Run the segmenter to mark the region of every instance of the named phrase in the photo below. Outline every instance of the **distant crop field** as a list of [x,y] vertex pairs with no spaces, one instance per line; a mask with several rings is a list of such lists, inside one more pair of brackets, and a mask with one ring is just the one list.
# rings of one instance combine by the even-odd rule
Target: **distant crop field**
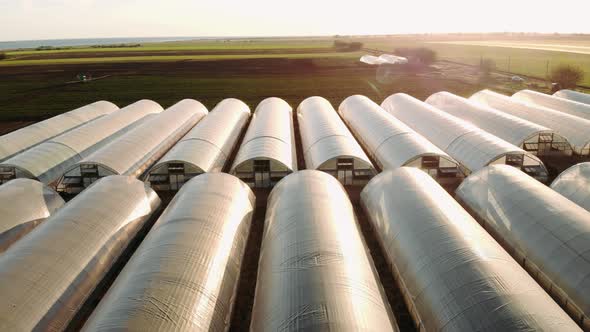
[[75,52],[136,52],[181,50],[185,51],[196,50],[232,50],[265,49],[279,49],[300,48],[298,49],[325,47],[331,47],[334,41],[325,39],[313,39],[307,40],[285,39],[270,40],[258,39],[249,41],[247,40],[228,40],[202,41],[203,40],[173,42],[145,43],[138,47],[121,47],[109,48],[81,47],[76,47],[59,50],[32,50],[10,51],[6,53],[10,57],[37,54],[66,53]]
[[275,54],[215,54],[193,55],[162,55],[111,57],[81,57],[48,59],[17,59],[0,61],[0,66],[19,66],[42,65],[73,64],[104,63],[145,62],[192,61],[199,61],[222,60],[274,58],[300,59],[323,58],[347,58],[356,59],[360,57],[362,53],[354,52],[347,52],[343,53],[333,52],[322,52],[320,53],[293,53],[285,54],[281,53]]
[[575,39],[532,39],[510,40],[463,40],[459,41],[447,40],[440,41],[436,40],[410,40],[398,38],[390,40],[378,40],[366,43],[370,46],[391,51],[399,47],[427,47],[436,51],[439,59],[474,65],[478,65],[481,59],[491,59],[496,63],[497,69],[523,75],[545,78],[552,69],[563,64],[573,65],[582,69],[585,74],[582,84],[590,87],[590,37]]
[[[403,36],[399,37],[339,37],[338,40],[363,42],[364,47],[390,52],[399,47],[428,47],[437,51],[439,59],[446,60],[422,71],[381,68],[360,63],[359,59],[366,51],[339,51],[334,48],[335,37],[297,38],[273,38],[246,40],[217,40],[147,43],[137,47],[97,48],[91,47],[75,47],[70,49],[37,51],[33,50],[8,52],[8,59],[0,61],[0,121],[37,121],[101,99],[109,100],[123,106],[143,98],[153,99],[166,107],[184,98],[196,98],[211,108],[223,98],[232,97],[240,98],[253,107],[265,97],[274,96],[286,99],[294,108],[306,97],[318,95],[328,98],[336,108],[344,98],[354,94],[363,94],[379,102],[392,93],[405,92],[422,99],[435,92],[446,90],[466,97],[484,87],[508,94],[526,87],[545,91],[549,88],[544,80],[530,79],[524,85],[511,82],[511,74],[495,73],[491,79],[482,81],[476,66],[482,58],[491,58],[496,62],[498,69],[543,78],[547,70],[561,63],[570,63],[581,67],[587,72],[584,83],[590,86],[590,55],[577,53],[493,46],[457,44],[456,39],[427,36]],[[525,40],[530,44],[565,44],[580,47],[590,46],[590,37],[563,40],[539,39]],[[87,82],[75,82],[80,74],[104,79]]]

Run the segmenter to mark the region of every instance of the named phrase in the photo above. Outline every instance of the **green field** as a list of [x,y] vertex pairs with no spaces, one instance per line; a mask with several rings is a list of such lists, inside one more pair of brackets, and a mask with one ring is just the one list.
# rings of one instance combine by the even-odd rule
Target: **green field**
[[167,55],[147,56],[106,57],[71,58],[32,60],[10,60],[0,61],[0,66],[19,66],[42,65],[76,64],[95,63],[104,63],[113,62],[117,63],[128,62],[163,62],[188,60],[193,61],[216,60],[254,59],[267,58],[307,59],[338,58],[345,58],[357,60],[363,54],[357,52],[339,53],[335,52],[333,53],[326,52],[322,53],[304,53],[282,54],[231,54],[209,55],[175,55],[171,56]]
[[[314,58],[318,56],[315,52],[309,52],[310,49],[330,49],[334,39],[325,37],[301,38],[235,40],[211,40],[153,43],[147,43],[137,47],[103,48],[81,47],[62,50],[46,50],[42,51],[26,50],[7,52],[8,59],[0,62],[0,66],[13,66],[59,64],[78,64],[100,62],[204,60],[279,57],[283,55],[276,50],[289,50],[298,52],[289,54],[289,58]],[[443,38],[419,36],[415,38],[403,37],[348,38],[348,40],[362,41],[366,47],[390,51],[400,47],[427,47],[436,50],[440,59],[474,65],[478,65],[481,59],[491,59],[495,61],[498,70],[543,78],[555,67],[562,64],[569,64],[579,67],[586,73],[582,84],[590,86],[590,37],[584,36],[559,39],[551,36],[543,38],[526,38],[514,40],[454,40],[450,37]],[[110,57],[79,57],[75,55],[97,52],[112,53]],[[356,57],[360,54],[327,53],[321,57]],[[30,56],[57,56],[60,58],[38,59],[31,59]],[[262,54],[239,54],[247,50],[260,50]],[[132,55],[146,52],[164,53],[159,55]],[[211,52],[214,54],[190,54],[191,51]],[[562,50],[527,49],[526,47],[549,48]],[[187,53],[170,55],[169,52],[182,52]],[[117,53],[127,53],[123,56],[116,56]],[[273,54],[263,54],[266,52],[276,52]],[[576,51],[589,54],[572,53]]]
[[[30,120],[36,121],[100,99],[110,100],[122,107],[141,98],[153,99],[166,107],[183,98],[196,98],[211,108],[223,98],[236,97],[244,100],[253,108],[264,97],[277,96],[285,99],[294,107],[307,96],[318,95],[326,97],[336,106],[346,97],[353,94],[364,94],[378,102],[390,94],[398,92],[407,92],[422,99],[437,91],[446,90],[465,96],[484,88],[510,93],[528,86],[510,84],[510,74],[499,74],[487,81],[481,81],[476,67],[453,64],[477,65],[481,58],[493,58],[500,70],[543,78],[547,70],[563,62],[582,67],[587,72],[583,84],[590,85],[590,55],[565,52],[466,44],[483,42],[479,40],[463,40],[456,36],[439,37],[427,36],[399,36],[395,37],[359,37],[342,39],[363,42],[365,47],[390,52],[399,47],[427,47],[435,50],[441,60],[452,61],[437,63],[435,67],[418,72],[399,70],[384,73],[382,69],[359,63],[358,59],[365,52],[340,52],[332,47],[335,38],[268,38],[247,40],[191,41],[143,44],[139,47],[101,48],[83,47],[61,50],[21,50],[7,53],[8,59],[0,62],[0,121]],[[510,43],[537,44],[566,44],[572,47],[590,47],[590,36],[566,39],[536,38],[510,40]],[[86,83],[68,84],[80,73],[107,78]],[[542,80],[529,79],[531,87],[543,90],[549,85]]]

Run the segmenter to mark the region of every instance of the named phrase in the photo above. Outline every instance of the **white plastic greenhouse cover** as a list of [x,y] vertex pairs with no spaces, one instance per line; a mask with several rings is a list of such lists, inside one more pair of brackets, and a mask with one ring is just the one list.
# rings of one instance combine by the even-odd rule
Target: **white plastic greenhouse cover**
[[82,159],[130,129],[146,120],[151,115],[158,113],[163,110],[159,104],[149,100],[141,100],[122,109],[100,118],[49,140],[0,163],[0,182],[20,177],[37,179],[46,184],[51,184],[58,180],[66,171]]
[[383,100],[382,107],[421,134],[464,166],[468,171],[473,172],[493,163],[504,163],[524,169],[528,172],[535,174],[539,178],[544,180],[547,176],[547,172],[543,163],[535,156],[502,139],[487,132],[467,122],[436,108],[429,104],[403,93],[396,93]]
[[269,197],[261,249],[250,331],[399,331],[358,226],[352,205],[342,185],[333,177],[321,171],[303,170],[286,177],[274,188]]
[[394,55],[390,54],[383,54],[379,56],[379,59],[383,60],[385,63],[392,64],[404,64],[408,63],[408,59],[404,57]]
[[100,117],[118,110],[117,106],[107,101],[100,101],[93,103],[28,126],[17,130],[6,135],[0,136],[0,161],[6,160],[16,154],[32,147],[47,140]]
[[532,104],[549,108],[575,116],[590,120],[590,105],[557,97],[531,90],[522,90],[512,95],[512,98]]
[[[165,331],[227,331],[234,301],[256,198],[249,187],[235,177],[222,173],[209,173],[197,177],[186,183],[177,194],[141,244],[84,326],[84,331],[111,331],[115,330],[142,331],[156,330]],[[153,314],[160,308],[165,308],[163,314]]]
[[414,168],[404,167],[379,173],[361,192],[361,201],[398,283],[407,305],[419,331],[578,331],[578,327],[541,287],[510,256],[452,197],[424,172]]
[[[458,163],[436,146],[392,115],[388,113],[367,97],[359,95],[347,97],[340,105],[338,111],[357,138],[382,170],[395,168],[403,166],[413,166],[423,169],[436,178],[440,178],[448,176],[462,178],[464,173],[459,167]],[[429,163],[430,158],[438,159],[438,163]]]
[[545,155],[550,154],[554,151],[553,144],[569,145],[566,140],[548,128],[495,109],[483,104],[446,92],[439,92],[430,96],[427,100],[428,103],[452,115],[467,121],[480,128],[510,143],[536,155]]
[[43,184],[37,181],[29,179],[14,179],[0,186],[0,254],[15,242],[28,233],[52,214],[64,205],[64,201],[54,190]]
[[580,163],[569,168],[563,172],[555,179],[551,185],[551,188],[588,211],[590,211],[590,162],[583,163]]
[[78,162],[64,174],[57,187],[58,191],[77,193],[98,179],[110,175],[125,175],[138,177],[146,171],[154,162],[160,158],[203,117],[207,114],[207,109],[200,102],[190,99],[184,99],[116,139]]
[[378,65],[383,64],[387,62],[386,60],[372,55],[364,55],[360,58],[360,62],[362,62],[371,65]]
[[564,113],[547,108],[529,104],[489,90],[482,90],[471,96],[469,99],[482,103],[506,113],[510,114],[541,125],[551,129],[567,139],[576,153],[582,155],[588,155],[590,152],[590,121]]
[[271,97],[260,102],[254,113],[249,127],[245,135],[230,172],[238,177],[248,184],[255,187],[268,187],[272,186],[287,174],[297,170],[292,113],[292,108],[283,99]]
[[133,178],[124,176],[111,176],[102,179],[69,202],[25,237],[12,246],[0,256],[0,331],[29,331],[33,330],[54,331],[63,331],[83,305],[91,294],[160,204],[160,199],[146,184]]
[[564,89],[554,93],[553,96],[578,102],[590,105],[590,94],[580,92],[566,89]]
[[297,112],[304,156],[307,168],[324,171],[336,177],[344,184],[365,184],[376,172],[371,162],[330,103],[324,98],[315,96],[307,98],[299,105]]
[[146,179],[155,190],[176,190],[193,177],[199,174],[209,172],[221,172],[238,142],[239,138],[247,123],[250,116],[250,108],[238,99],[230,98],[223,100],[205,117],[150,169]]
[[514,168],[502,165],[493,165],[473,174],[464,181],[457,190],[457,196],[477,217],[485,227],[513,256],[570,314],[585,330],[590,330],[590,213],[553,190]]

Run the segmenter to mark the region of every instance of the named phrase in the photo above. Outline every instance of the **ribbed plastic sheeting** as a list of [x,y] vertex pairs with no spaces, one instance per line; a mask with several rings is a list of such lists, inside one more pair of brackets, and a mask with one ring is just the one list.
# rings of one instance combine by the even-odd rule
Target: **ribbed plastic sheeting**
[[[302,144],[306,165],[308,169],[324,170],[338,170],[338,159],[352,159],[353,167],[352,173],[356,173],[360,170],[365,170],[366,174],[359,174],[365,181],[375,174],[374,168],[369,159],[340,118],[335,110],[327,100],[318,96],[305,99],[299,106],[297,111]],[[352,174],[353,181],[356,181],[356,174]]]
[[158,220],[85,325],[84,331],[110,331],[114,330],[145,331],[228,331],[229,323],[256,199],[250,188],[233,176],[221,173],[211,173],[196,177],[184,185]]
[[286,177],[275,187],[269,198],[261,249],[261,254],[250,331],[397,331],[398,327],[386,299],[367,249],[359,230],[353,208],[343,187],[335,178],[323,172],[312,170],[304,170]]
[[563,172],[555,179],[551,185],[551,188],[575,203],[589,211],[590,211],[590,162],[586,162],[584,163],[580,163],[569,168]]
[[[292,109],[283,99],[271,97],[262,101],[257,107],[236,157],[230,172],[238,176],[250,185],[259,186],[255,183],[259,175],[264,178],[264,184],[260,184],[260,186],[268,186],[272,185],[278,180],[288,173],[297,170],[292,113]],[[270,163],[264,166],[265,170],[263,175],[255,169],[254,164],[258,161]]]
[[100,117],[118,110],[117,106],[107,101],[99,101],[56,116],[51,118],[25,127],[0,137],[0,161],[4,160],[20,152],[49,139]]
[[0,170],[5,178],[24,177],[37,179],[46,184],[56,181],[70,168],[85,157],[116,138],[151,114],[156,114],[163,110],[159,104],[149,100],[141,100],[122,109],[88,123],[36,146],[7,160],[0,164]]
[[575,116],[590,120],[590,105],[557,97],[531,90],[522,90],[512,95],[512,98],[536,105],[542,106]]
[[361,194],[361,201],[394,274],[401,285],[402,293],[419,330],[424,331],[575,331],[580,329],[537,283],[510,256],[455,200],[424,172],[414,168],[403,167],[392,171],[386,171],[375,177],[365,188]]
[[160,199],[146,184],[130,177],[122,176],[111,176],[102,179],[90,188],[69,202],[24,238],[16,243],[0,256],[0,331],[29,331],[33,330],[54,331],[63,331],[78,311],[152,214],[160,206]]
[[[166,186],[169,190],[173,185],[169,167],[177,167],[177,164],[183,164],[183,183],[197,174],[209,172],[221,172],[238,141],[241,133],[244,129],[250,116],[250,109],[246,104],[237,99],[230,98],[223,100],[167,153],[150,169],[147,180],[154,186]],[[157,178],[161,176],[170,178],[161,181]]]
[[570,100],[590,105],[590,94],[580,92],[566,89],[564,89],[554,93],[553,96]]
[[37,181],[28,179],[14,179],[0,186],[0,254],[15,242],[28,233],[52,214],[58,209],[64,205],[64,200],[53,190],[47,186]]
[[551,189],[512,167],[500,165],[494,165],[472,175],[464,181],[457,190],[457,196],[467,206],[489,231],[537,280],[586,330],[590,330],[590,213]]
[[507,162],[512,158],[519,161],[513,166],[526,167],[532,167],[539,177],[543,178],[547,176],[547,172],[542,162],[535,156],[502,139],[487,132],[473,125],[406,94],[398,93],[387,97],[382,103],[382,107],[421,134],[460,163],[472,173],[492,163]]
[[447,92],[439,92],[430,96],[426,102],[431,105],[452,115],[469,122],[478,127],[518,147],[523,147],[528,138],[541,134],[551,134],[552,130],[548,128],[500,111],[487,106]]
[[81,187],[86,187],[99,178],[114,174],[138,177],[142,174],[156,161],[160,158],[207,113],[207,109],[200,102],[190,99],[184,99],[159,114],[131,130],[80,161],[65,173],[58,186],[58,190],[68,190]]
[[572,148],[577,154],[588,155],[590,152],[590,121],[581,118],[540,106],[535,106],[489,90],[482,90],[471,96],[470,99],[487,105],[501,111],[541,125],[551,129],[568,140]]
[[437,156],[447,161],[449,165],[457,167],[457,163],[444,152],[422,136],[393,116],[385,111],[377,104],[365,96],[355,95],[347,98],[340,104],[338,111],[344,120],[355,134],[358,139],[381,169],[392,169],[403,166],[423,156]]

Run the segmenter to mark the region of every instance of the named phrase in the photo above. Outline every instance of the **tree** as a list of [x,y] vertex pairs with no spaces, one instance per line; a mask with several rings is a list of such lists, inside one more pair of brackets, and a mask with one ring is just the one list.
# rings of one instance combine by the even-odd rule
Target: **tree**
[[428,66],[436,61],[437,55],[435,51],[427,48],[396,48],[395,51],[395,55],[406,57],[411,62],[415,64],[427,65]]
[[558,83],[561,89],[567,89],[576,88],[577,84],[581,82],[584,76],[584,72],[579,68],[574,66],[568,65],[560,65],[552,70],[549,76],[550,81],[554,83]]
[[2,52],[0,52],[0,60],[3,60],[7,58],[6,54]]
[[348,42],[340,40],[334,40],[334,48],[340,51],[357,51],[362,49],[363,47],[363,43],[359,42]]
[[494,60],[490,59],[481,59],[480,64],[480,70],[482,74],[486,77],[488,77],[493,70],[496,69],[496,64]]

